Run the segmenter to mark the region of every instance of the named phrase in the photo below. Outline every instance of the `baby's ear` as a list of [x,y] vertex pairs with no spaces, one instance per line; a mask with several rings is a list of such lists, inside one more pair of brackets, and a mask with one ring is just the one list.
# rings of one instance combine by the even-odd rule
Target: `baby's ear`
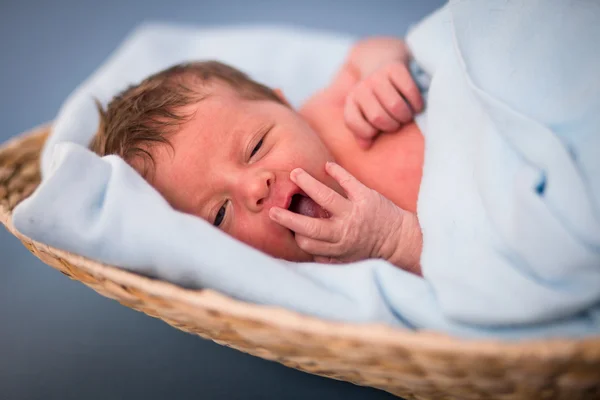
[[274,91],[274,92],[281,101],[285,104],[291,107],[291,106],[287,99],[280,88],[276,88],[272,90]]

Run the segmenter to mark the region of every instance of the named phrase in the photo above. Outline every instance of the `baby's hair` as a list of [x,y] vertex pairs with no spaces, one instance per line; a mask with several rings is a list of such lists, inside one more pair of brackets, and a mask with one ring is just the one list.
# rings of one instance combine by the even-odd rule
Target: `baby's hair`
[[225,83],[235,90],[243,98],[251,100],[270,100],[283,103],[273,90],[251,79],[241,71],[217,61],[204,61],[179,64],[150,76],[137,85],[131,86],[113,98],[108,105],[105,111],[97,100],[96,103],[100,118],[99,128],[89,146],[92,151],[101,156],[113,154],[121,157],[147,179],[150,169],[147,164],[155,165],[150,149],[153,145],[162,144],[169,145],[168,136],[193,116],[185,114],[182,110],[185,106],[195,103],[210,95],[210,84],[216,82]]

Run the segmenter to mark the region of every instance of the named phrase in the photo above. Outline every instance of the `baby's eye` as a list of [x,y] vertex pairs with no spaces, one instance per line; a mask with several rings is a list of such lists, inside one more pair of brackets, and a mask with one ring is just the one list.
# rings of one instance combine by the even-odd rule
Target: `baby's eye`
[[252,151],[250,157],[253,157],[258,151],[261,147],[263,143],[263,139],[261,139],[256,145]]
[[226,213],[226,203],[224,203],[219,210],[217,214],[213,223],[214,226],[219,227],[222,223]]

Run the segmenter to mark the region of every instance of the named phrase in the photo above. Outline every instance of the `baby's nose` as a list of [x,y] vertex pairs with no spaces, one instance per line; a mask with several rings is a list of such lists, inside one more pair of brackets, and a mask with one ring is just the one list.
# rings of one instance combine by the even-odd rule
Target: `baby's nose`
[[260,212],[264,206],[265,201],[270,197],[271,189],[275,179],[273,174],[264,172],[266,173],[261,173],[254,177],[248,179],[248,180],[243,186],[243,195],[247,208],[254,212]]

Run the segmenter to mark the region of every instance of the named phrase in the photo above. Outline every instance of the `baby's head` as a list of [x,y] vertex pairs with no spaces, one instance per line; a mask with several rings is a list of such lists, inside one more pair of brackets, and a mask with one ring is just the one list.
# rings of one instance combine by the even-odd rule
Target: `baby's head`
[[271,89],[254,81],[238,70],[218,62],[210,61],[177,65],[152,76],[116,96],[104,111],[100,108],[101,121],[99,130],[89,147],[100,156],[115,154],[121,157],[144,177],[177,210],[201,217],[240,240],[273,256],[296,261],[310,261],[313,257],[298,248],[292,232],[272,221],[267,214],[272,206],[289,208],[301,191],[288,177],[292,169],[301,167],[332,188],[339,189],[331,177],[325,173],[324,164],[333,158],[318,136],[297,112],[288,105],[280,91]]

